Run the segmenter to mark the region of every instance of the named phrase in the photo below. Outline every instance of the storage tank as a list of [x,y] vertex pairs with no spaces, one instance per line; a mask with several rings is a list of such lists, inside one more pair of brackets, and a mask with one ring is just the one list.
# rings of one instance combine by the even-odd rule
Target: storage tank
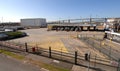
[[21,19],[21,26],[28,27],[46,27],[47,26],[46,19],[44,18],[30,18],[26,19]]

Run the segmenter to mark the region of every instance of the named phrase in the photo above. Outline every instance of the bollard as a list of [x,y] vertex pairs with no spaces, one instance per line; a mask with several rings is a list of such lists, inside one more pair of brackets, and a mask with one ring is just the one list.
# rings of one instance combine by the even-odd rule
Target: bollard
[[25,47],[27,53],[28,51],[27,42],[26,44],[25,42]]
[[88,61],[88,53],[85,53],[85,60]]
[[103,39],[107,38],[107,32],[106,34],[105,32],[104,37]]
[[77,51],[75,51],[75,65],[77,65]]
[[49,47],[49,58],[51,58],[51,47]]

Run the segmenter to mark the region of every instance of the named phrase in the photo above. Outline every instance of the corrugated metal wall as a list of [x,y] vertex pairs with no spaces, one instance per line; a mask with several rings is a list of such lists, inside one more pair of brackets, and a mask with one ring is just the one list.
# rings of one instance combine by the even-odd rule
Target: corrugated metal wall
[[30,26],[39,27],[46,26],[46,19],[40,18],[34,18],[32,19],[21,19],[21,26],[29,27]]

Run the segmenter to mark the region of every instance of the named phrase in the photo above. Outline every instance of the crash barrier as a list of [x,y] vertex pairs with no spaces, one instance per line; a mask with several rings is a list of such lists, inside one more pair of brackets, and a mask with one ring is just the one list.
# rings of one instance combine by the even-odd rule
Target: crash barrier
[[[115,71],[119,68],[119,62],[115,61],[111,61],[108,59],[97,57],[98,56],[92,57],[90,53],[85,53],[84,55],[80,55],[76,50],[74,53],[67,53],[60,51],[62,52],[53,50],[52,49],[50,46],[49,49],[45,49],[40,47],[32,47],[27,45],[27,43],[23,44],[17,44],[9,42],[1,41],[0,42],[0,49],[8,50],[12,51],[10,50],[16,50],[18,51],[31,53],[39,55],[44,56],[55,59],[67,62],[78,65],[91,68],[96,69],[100,69],[107,70],[108,67],[109,69],[109,67],[113,69]],[[101,67],[106,67],[104,68]]]

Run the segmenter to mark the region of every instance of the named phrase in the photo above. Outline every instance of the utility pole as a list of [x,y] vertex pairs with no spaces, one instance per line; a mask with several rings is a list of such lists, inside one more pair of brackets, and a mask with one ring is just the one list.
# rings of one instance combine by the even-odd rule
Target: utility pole
[[3,16],[1,22],[3,23]]
[[92,19],[90,14],[90,24],[92,24]]
[[70,24],[70,19],[68,19],[68,23]]

